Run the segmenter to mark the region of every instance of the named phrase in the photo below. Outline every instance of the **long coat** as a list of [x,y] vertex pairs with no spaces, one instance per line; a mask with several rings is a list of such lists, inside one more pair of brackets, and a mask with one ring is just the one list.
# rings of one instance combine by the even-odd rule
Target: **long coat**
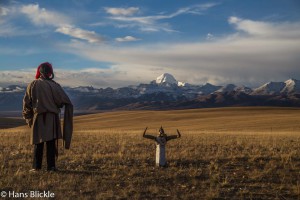
[[165,148],[167,141],[167,137],[163,137],[157,136],[155,140],[156,140],[156,165],[159,166],[164,166],[166,165],[166,161]]
[[[32,81],[28,86],[25,94],[23,100],[23,117],[31,128],[31,144],[37,144],[43,142],[49,141],[55,139],[59,139],[63,138],[65,147],[67,149],[69,149],[72,136],[73,128],[73,106],[69,98],[62,88],[59,84],[52,80],[48,80],[40,78],[39,79]],[[64,118],[63,135],[61,129],[59,116],[60,110],[64,105],[65,107]]]

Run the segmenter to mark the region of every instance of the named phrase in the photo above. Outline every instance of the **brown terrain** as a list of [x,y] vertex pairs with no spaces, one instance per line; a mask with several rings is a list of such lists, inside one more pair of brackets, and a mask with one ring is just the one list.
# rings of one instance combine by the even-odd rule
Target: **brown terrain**
[[[63,151],[60,143],[57,166],[60,170],[54,173],[43,171],[34,174],[30,173],[32,158],[32,147],[29,143],[30,137],[30,131],[20,119],[10,118],[1,118],[0,163],[0,190],[20,192],[27,192],[31,190],[48,191],[54,192],[57,199],[300,199],[300,108],[252,107],[229,107],[225,108],[199,109],[164,111],[120,111],[78,116],[74,118],[74,134],[71,149]],[[161,124],[168,134],[175,134],[177,128],[182,132],[182,138],[169,142],[166,147],[168,168],[155,168],[155,145],[152,141],[141,138],[145,126],[149,127],[149,134],[156,135]],[[8,128],[7,124],[14,125],[19,127]]]

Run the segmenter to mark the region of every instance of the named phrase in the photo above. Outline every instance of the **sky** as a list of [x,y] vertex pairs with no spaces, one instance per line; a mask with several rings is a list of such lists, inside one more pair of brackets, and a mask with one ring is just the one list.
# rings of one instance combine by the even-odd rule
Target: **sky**
[[55,75],[55,80],[64,86],[74,87],[78,86],[111,87],[115,88],[142,83],[148,83],[163,73],[171,73],[178,81],[201,85],[207,83],[222,85],[231,83],[253,87],[271,81],[284,81],[291,78],[300,79],[300,1],[296,0],[218,0],[214,1],[190,0],[183,1],[179,0],[110,0],[25,0],[21,1],[11,0],[0,0],[0,87],[15,84],[26,85],[34,79],[37,66],[41,63],[46,61],[53,64]]

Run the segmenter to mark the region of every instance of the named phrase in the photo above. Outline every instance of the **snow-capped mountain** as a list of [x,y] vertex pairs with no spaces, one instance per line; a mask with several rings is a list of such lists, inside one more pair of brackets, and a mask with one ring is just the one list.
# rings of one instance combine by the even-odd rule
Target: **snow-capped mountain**
[[238,92],[242,92],[248,94],[252,92],[253,90],[251,88],[244,86],[237,86],[233,84],[228,84],[224,86],[223,86],[215,92],[218,93],[226,93],[235,91]]
[[300,81],[295,79],[290,79],[284,82],[270,82],[263,85],[253,90],[252,94],[255,95],[270,95],[289,94],[299,94],[300,92]]
[[212,93],[216,91],[222,87],[220,86],[216,86],[209,83],[207,83],[201,86],[191,87],[189,87],[195,90],[198,90],[199,92],[198,94],[204,95]]
[[5,93],[18,92],[23,92],[27,89],[25,87],[16,85],[11,85],[7,87],[0,87],[0,93],[4,93],[5,91]]
[[157,77],[156,80],[156,84],[160,85],[164,84],[168,85],[172,85],[174,84],[178,85],[178,81],[174,78],[174,76],[168,73],[163,73],[163,74]]
[[285,87],[281,90],[281,93],[289,94],[294,93],[300,93],[300,81],[295,79],[290,79],[284,82],[285,83]]
[[80,87],[71,88],[71,90],[85,93],[95,93],[99,92],[99,89],[97,89],[91,86],[83,87],[85,86],[78,86]]
[[253,94],[258,95],[276,95],[280,94],[280,93],[283,89],[285,87],[285,83],[283,82],[270,82],[268,83],[267,83],[255,89],[254,88]]
[[236,91],[234,90],[238,87],[236,85],[232,84],[227,84],[227,85],[222,87],[215,92],[222,92],[220,93],[229,92]]
[[191,85],[183,82],[181,82],[176,80],[173,75],[172,75],[168,73],[163,73],[163,74],[157,77],[155,81],[156,84],[165,86],[169,86],[176,85],[180,87],[188,86]]
[[[175,95],[182,95],[192,97],[214,93],[222,93],[235,91],[253,95],[268,95],[291,94],[300,94],[300,81],[295,79],[290,79],[284,82],[269,82],[259,87],[254,89],[244,86],[239,86],[232,84],[228,84],[224,86],[218,86],[207,83],[203,85],[194,85],[182,82],[176,80],[174,76],[168,73],[164,73],[148,84],[140,84],[135,86],[131,86],[114,89],[109,87],[104,89],[102,88],[98,89],[91,86],[80,86],[72,88],[66,86],[65,89],[68,93],[75,94],[79,94],[84,93],[90,95],[94,95],[110,97],[137,97],[141,95],[148,94],[164,92],[165,93],[169,93]],[[0,93],[21,93],[25,92],[26,88],[25,86],[12,85],[7,87],[0,87]]]
[[[80,110],[99,110],[122,109],[163,109],[186,108],[207,107],[230,106],[237,105],[242,106],[261,105],[265,106],[269,105],[276,106],[300,106],[300,81],[295,79],[290,79],[284,82],[270,82],[254,89],[244,86],[238,86],[233,84],[229,84],[224,86],[218,86],[208,83],[201,85],[194,85],[177,81],[174,76],[168,73],[164,73],[148,84],[142,84],[114,89],[109,87],[100,89],[89,86],[81,86],[73,88],[67,87],[64,88],[74,105],[75,109]],[[8,87],[0,87],[0,111],[22,110],[22,101],[26,87],[24,86],[13,85]]]
[[252,93],[254,91],[249,87],[247,87],[243,85],[244,86],[239,86],[235,88],[235,91],[240,92],[242,92],[248,94]]

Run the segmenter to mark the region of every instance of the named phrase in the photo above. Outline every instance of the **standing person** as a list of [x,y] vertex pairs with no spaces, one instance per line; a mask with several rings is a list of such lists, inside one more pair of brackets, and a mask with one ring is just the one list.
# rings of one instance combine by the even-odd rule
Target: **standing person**
[[165,154],[165,147],[167,142],[173,139],[176,139],[181,137],[181,135],[178,129],[177,130],[177,135],[166,136],[168,135],[166,133],[165,135],[164,129],[161,127],[160,127],[158,136],[157,137],[150,135],[146,135],[147,127],[146,128],[143,134],[143,137],[149,139],[156,141],[156,166],[165,167],[167,164]]
[[[69,149],[73,130],[73,106],[69,98],[59,84],[52,80],[54,77],[53,69],[51,64],[47,62],[38,65],[36,76],[36,79],[29,84],[23,99],[23,117],[28,125],[31,129],[31,142],[34,146],[33,165],[31,171],[37,171],[41,169],[42,163],[44,143],[46,143],[47,149],[47,171],[56,171],[55,156],[58,156],[58,150],[55,144],[59,139],[63,138],[64,144],[64,148]],[[64,118],[63,133],[62,135],[59,115],[60,109],[65,106]]]

